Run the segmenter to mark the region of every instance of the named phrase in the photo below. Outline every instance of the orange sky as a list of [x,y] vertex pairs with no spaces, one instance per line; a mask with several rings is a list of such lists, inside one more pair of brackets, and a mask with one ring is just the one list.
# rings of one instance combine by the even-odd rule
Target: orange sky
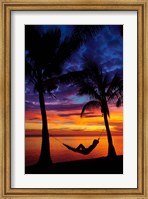
[[[75,110],[66,110],[68,111],[64,111],[64,115],[63,117],[60,111],[60,113],[56,111],[47,111],[48,123],[48,128],[50,133],[54,135],[88,135],[92,134],[96,135],[100,132],[101,132],[105,133],[105,129],[104,124],[103,117],[96,117],[97,113],[93,110],[93,114],[92,114],[91,113],[91,117],[85,117],[85,116],[82,118],[79,116],[80,112],[79,110],[73,111]],[[42,126],[41,120],[41,116],[40,111],[35,110],[33,111],[26,111],[26,121],[25,125],[26,129],[26,135],[40,135]],[[110,107],[110,116],[109,120],[110,128],[112,135],[122,135],[123,133],[123,114],[122,107],[118,108],[114,107]],[[76,114],[71,114],[74,112]],[[92,115],[94,116],[93,118]]]

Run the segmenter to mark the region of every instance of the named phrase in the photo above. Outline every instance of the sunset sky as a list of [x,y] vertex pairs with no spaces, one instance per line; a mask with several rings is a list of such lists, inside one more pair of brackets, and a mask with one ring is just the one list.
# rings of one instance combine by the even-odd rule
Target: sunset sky
[[[82,119],[80,116],[81,110],[85,103],[89,101],[89,96],[81,96],[81,97],[77,95],[77,87],[70,85],[59,85],[57,89],[53,91],[53,92],[57,99],[53,98],[47,94],[45,96],[45,100],[48,122],[48,127],[50,135],[63,135],[61,136],[70,135],[97,135],[103,131],[105,135],[105,129],[103,120],[100,110],[92,110],[87,112]],[[72,55],[72,57],[65,63],[63,73],[75,70],[81,70],[83,67],[82,59],[85,55],[93,58],[98,64],[102,66],[104,72],[108,72],[111,77],[117,72],[122,78],[123,74],[123,43],[122,26],[118,25],[105,25],[103,29],[94,37],[90,39],[88,39],[86,43],[82,45],[78,51]],[[39,102],[38,93],[34,92],[34,88],[30,81],[26,79],[25,84],[25,119],[26,135],[41,135],[41,130],[42,126],[40,108]],[[122,135],[123,131],[123,107],[116,108],[114,104],[109,104],[110,111],[110,115],[109,122],[112,135]],[[50,26],[46,25],[34,26],[41,34],[45,33],[50,29],[60,28],[61,32],[61,41],[66,37],[70,35],[74,27],[70,25]]]

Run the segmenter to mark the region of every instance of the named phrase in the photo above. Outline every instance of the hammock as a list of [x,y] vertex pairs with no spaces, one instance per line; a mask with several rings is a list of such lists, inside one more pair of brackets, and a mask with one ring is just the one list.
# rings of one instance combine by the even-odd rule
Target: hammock
[[103,131],[103,128],[100,136],[96,141],[96,139],[92,141],[94,142],[87,148],[86,148],[81,144],[76,148],[70,146],[66,144],[61,142],[60,140],[55,137],[52,137],[62,144],[68,149],[74,152],[81,153],[79,154],[88,155],[94,148],[95,150],[95,148],[99,142],[101,136]]
[[84,155],[88,155],[94,148],[95,150],[95,148],[99,142],[99,138],[98,140],[95,139],[92,144],[93,145],[91,145],[87,148],[86,148],[81,144],[76,148],[74,148],[68,145],[63,143],[63,145],[69,149],[70,150],[74,152],[80,153]]

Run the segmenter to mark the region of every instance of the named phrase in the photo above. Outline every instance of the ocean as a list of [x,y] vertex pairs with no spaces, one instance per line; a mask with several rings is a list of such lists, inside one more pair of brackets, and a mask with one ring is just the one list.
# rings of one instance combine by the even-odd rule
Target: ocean
[[[50,137],[50,146],[51,158],[53,163],[70,161],[77,160],[88,159],[97,158],[105,156],[107,156],[108,149],[108,145],[107,136],[101,136],[99,142],[99,143],[96,147],[91,153],[87,155],[83,155],[72,151],[66,148],[62,143],[64,143],[71,146],[76,148],[79,144],[83,144],[86,147],[90,146],[92,143],[94,139],[98,139],[98,137],[92,136],[61,136],[53,137],[55,136]],[[34,164],[38,161],[40,153],[41,145],[41,136],[26,136],[25,139],[25,166],[33,165]],[[118,135],[116,136],[112,136],[113,140],[113,142],[117,155],[123,155],[123,136]]]

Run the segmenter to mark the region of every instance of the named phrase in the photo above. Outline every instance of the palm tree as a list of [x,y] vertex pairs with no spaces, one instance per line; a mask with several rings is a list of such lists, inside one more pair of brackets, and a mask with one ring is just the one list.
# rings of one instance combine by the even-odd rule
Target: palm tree
[[[87,40],[88,36],[92,36],[94,34],[99,30],[101,26],[75,26],[72,33],[71,37],[67,37],[61,42],[61,32],[59,28],[54,29],[49,31],[42,35],[38,30],[37,32],[36,26],[27,25],[25,28],[25,47],[26,51],[25,64],[25,73],[26,79],[29,79],[34,86],[35,91],[37,91],[39,96],[39,100],[42,119],[42,144],[41,148],[40,157],[37,165],[44,168],[49,168],[52,162],[50,154],[50,144],[49,139],[47,117],[45,103],[44,95],[47,91],[50,96],[54,97],[53,90],[57,88],[57,77],[59,77],[62,72],[64,63],[70,58],[73,53],[77,51],[82,44]],[[48,85],[45,86],[44,81],[48,80]]]
[[116,155],[115,148],[114,148],[110,129],[108,121],[108,117],[110,117],[109,107],[109,103],[115,103],[117,107],[121,106],[123,101],[123,81],[121,77],[117,74],[112,75],[102,71],[102,68],[98,66],[97,62],[90,60],[92,59],[85,58],[84,65],[85,67],[84,71],[85,75],[85,78],[81,78],[81,81],[79,78],[79,83],[77,80],[77,84],[79,89],[78,91],[78,95],[89,95],[91,99],[91,101],[87,102],[83,107],[81,113],[81,117],[82,117],[85,111],[93,108],[97,108],[101,109],[102,114],[104,118],[104,121],[106,129],[108,141],[108,157],[115,157]]

